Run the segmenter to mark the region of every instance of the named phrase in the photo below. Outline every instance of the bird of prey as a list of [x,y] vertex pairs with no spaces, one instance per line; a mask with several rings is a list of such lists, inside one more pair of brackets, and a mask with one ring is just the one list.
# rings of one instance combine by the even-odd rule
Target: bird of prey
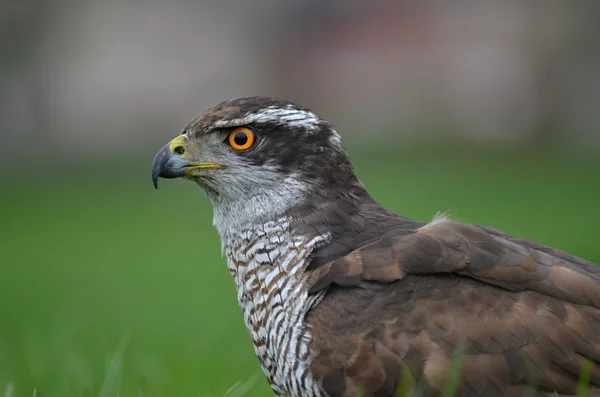
[[530,241],[514,238],[492,228],[462,223],[439,216],[430,222],[415,221],[386,210],[372,198],[355,175],[334,126],[310,110],[287,101],[266,97],[246,97],[227,100],[203,112],[157,153],[152,166],[152,179],[157,188],[158,178],[182,178],[195,182],[213,204],[214,219],[227,265],[235,283],[239,304],[259,362],[276,396],[394,396],[406,389],[421,396],[441,396],[451,376],[456,383],[455,395],[468,397],[576,395],[581,374],[589,379],[589,396],[600,391],[600,267],[570,254]]

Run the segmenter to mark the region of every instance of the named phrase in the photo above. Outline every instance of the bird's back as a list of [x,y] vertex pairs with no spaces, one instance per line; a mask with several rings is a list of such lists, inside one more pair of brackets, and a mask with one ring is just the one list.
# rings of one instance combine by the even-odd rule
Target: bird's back
[[474,397],[551,395],[555,392],[570,395],[576,394],[581,376],[588,373],[591,387],[600,387],[600,266],[563,252],[530,241],[512,238],[494,229],[457,223],[442,218],[426,225],[396,217],[397,227],[392,227],[356,246],[346,255],[317,266],[313,272],[313,291],[327,290],[325,299],[307,315],[306,322],[314,332],[311,344],[314,377],[330,396],[352,396],[359,387],[364,396],[394,396],[398,388],[416,388],[425,396],[441,395],[450,376],[458,380],[456,396]]
[[444,275],[419,276],[411,275],[398,282],[366,288],[333,287],[320,305],[306,317],[313,331],[311,350],[314,356],[313,373],[330,396],[353,396],[358,386],[363,388],[363,395],[395,396],[396,390],[415,387],[425,396],[438,396],[444,390],[448,377],[460,376],[455,396],[535,396],[527,385],[537,385],[540,392],[562,391],[568,395],[575,394],[580,377],[589,367],[592,385],[600,386],[600,309],[569,303],[531,291],[513,292],[463,277]]

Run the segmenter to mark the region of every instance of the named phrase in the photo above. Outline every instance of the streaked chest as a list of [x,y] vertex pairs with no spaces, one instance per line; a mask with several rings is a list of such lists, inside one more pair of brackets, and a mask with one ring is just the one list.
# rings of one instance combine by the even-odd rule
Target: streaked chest
[[310,372],[310,358],[308,348],[311,333],[304,323],[304,315],[321,296],[308,296],[305,284],[305,267],[312,251],[326,240],[327,236],[319,236],[311,238],[291,235],[288,220],[280,219],[275,221],[263,223],[260,227],[250,228],[239,233],[224,244],[224,252],[226,256],[229,270],[235,281],[239,303],[243,313],[245,323],[253,342],[255,352],[268,379],[277,395],[321,395],[313,381]]

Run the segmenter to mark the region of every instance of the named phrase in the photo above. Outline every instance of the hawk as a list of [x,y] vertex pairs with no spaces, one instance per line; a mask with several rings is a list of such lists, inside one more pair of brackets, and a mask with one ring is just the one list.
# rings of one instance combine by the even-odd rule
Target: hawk
[[382,207],[372,198],[355,175],[334,126],[310,110],[287,101],[266,97],[245,97],[225,101],[205,111],[157,153],[151,169],[155,188],[159,178],[183,178],[195,182],[213,204],[214,224],[220,236],[222,250],[236,287],[238,299],[256,354],[275,396],[391,396],[408,389],[422,396],[441,396],[450,378],[456,382],[455,395],[468,397],[576,395],[581,374],[589,378],[590,396],[600,384],[600,268],[589,261],[531,241],[514,238],[492,228],[453,221],[442,216],[425,223],[403,217]]

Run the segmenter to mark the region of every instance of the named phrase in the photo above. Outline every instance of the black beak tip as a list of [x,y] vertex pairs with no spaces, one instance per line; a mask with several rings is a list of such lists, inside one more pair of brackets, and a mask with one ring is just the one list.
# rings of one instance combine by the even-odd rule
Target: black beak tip
[[158,180],[161,175],[166,164],[169,158],[170,154],[168,145],[164,146],[156,155],[153,161],[152,166],[152,181],[155,189],[158,189]]

